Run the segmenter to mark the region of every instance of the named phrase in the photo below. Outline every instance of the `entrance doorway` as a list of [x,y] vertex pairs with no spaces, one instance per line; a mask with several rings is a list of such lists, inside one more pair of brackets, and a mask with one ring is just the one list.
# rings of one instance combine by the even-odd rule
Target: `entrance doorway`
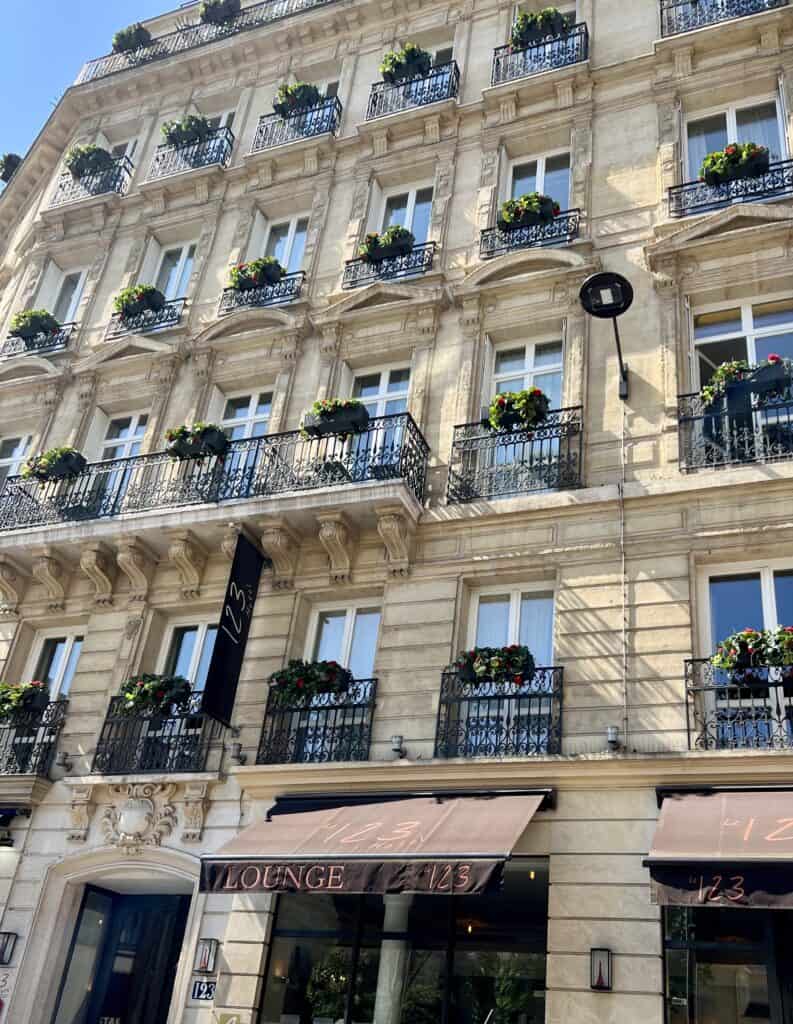
[[51,1024],[166,1024],[190,901],[190,896],[168,895],[126,895],[87,885],[78,917]]

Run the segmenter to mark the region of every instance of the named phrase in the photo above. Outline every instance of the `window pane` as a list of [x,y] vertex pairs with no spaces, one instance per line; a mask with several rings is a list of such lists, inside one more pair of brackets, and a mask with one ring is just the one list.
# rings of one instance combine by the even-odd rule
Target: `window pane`
[[434,66],[438,67],[450,63],[453,59],[453,47],[445,47],[436,51],[433,62]]
[[512,176],[512,190],[511,194],[512,198],[518,198],[523,195],[536,191],[537,183],[537,162],[533,162],[513,167]]
[[67,275],[63,280],[53,312],[55,319],[62,323],[69,322],[73,315],[73,308],[76,304],[77,292],[82,276],[81,271]]
[[182,676],[189,679],[191,665],[199,627],[192,626],[190,627],[181,627],[175,630],[173,637],[166,670],[169,674]]
[[196,672],[195,678],[191,681],[195,690],[203,690],[205,686],[208,673],[217,635],[218,627],[214,626],[209,626],[206,632],[199,662]]
[[745,575],[710,579],[711,625],[713,647],[729,635],[745,628],[764,629],[760,574]]
[[699,341],[714,337],[722,337],[726,335],[742,333],[742,322],[740,309],[727,309],[705,314],[699,314],[694,317],[694,338]]
[[380,373],[375,373],[356,378],[354,385],[354,396],[360,398],[371,398],[379,394],[381,377]]
[[429,232],[433,193],[433,188],[419,190],[417,193],[412,225],[411,229],[416,240],[416,244],[422,244],[427,241]]
[[286,263],[287,248],[287,244],[290,226],[288,222],[283,224],[275,225],[270,229],[268,237],[265,255],[272,257],[278,260],[282,265]]
[[562,358],[562,342],[554,342],[545,344],[537,345],[534,350],[534,364],[535,368],[560,365]]
[[522,390],[525,385],[525,380],[524,376],[519,378],[512,378],[499,381],[496,388],[496,393],[514,392]]
[[778,624],[785,626],[789,625],[793,626],[793,572],[779,572],[774,574],[774,583],[776,602],[776,611]]
[[553,616],[554,602],[552,594],[528,594],[521,597],[520,625],[519,643],[528,647],[533,654],[538,667],[547,667],[553,665]]
[[348,667],[356,679],[365,679],[372,678],[374,671],[374,665],[381,614],[379,610],[362,610],[357,612],[353,632],[352,645]]
[[325,98],[334,98],[338,96],[339,81],[334,81],[328,83],[325,89]]
[[407,411],[407,398],[403,397],[389,400],[385,403],[385,415],[395,415],[403,413]]
[[707,384],[716,368],[723,362],[735,360],[746,360],[748,356],[747,342],[745,338],[737,338],[719,342],[713,342],[697,346],[696,350],[699,373],[700,385]]
[[186,296],[193,267],[196,247],[192,244],[188,249],[175,294],[167,296],[170,298],[180,298]]
[[388,391],[392,393],[405,391],[409,388],[410,370],[406,368],[390,371],[388,383]]
[[738,137],[736,141],[744,143],[749,141],[768,147],[772,162],[781,161],[782,154],[776,104],[771,102],[759,106],[737,111],[736,119]]
[[726,114],[719,114],[694,122],[689,122],[688,127],[688,169],[690,177],[696,177],[698,173],[705,156],[712,152],[723,149],[728,144]]
[[561,392],[562,376],[560,371],[553,373],[535,374],[533,378],[533,384],[544,392],[548,398],[552,409],[559,409],[561,406]]
[[123,439],[129,437],[132,425],[132,417],[112,419],[108,426],[106,434],[106,440]]
[[0,442],[0,460],[7,460],[12,458],[21,453],[18,450],[22,443],[20,438],[6,438]]
[[297,223],[291,251],[287,268],[290,273],[296,273],[302,268],[308,225],[308,219],[300,219]]
[[346,611],[338,611],[334,612],[324,612],[319,615],[318,631],[314,658],[318,660],[333,660],[341,662],[342,658],[342,646],[346,617]]
[[793,301],[789,299],[777,301],[754,306],[752,310],[754,329],[762,329],[777,326],[781,324],[790,325],[793,321]]
[[495,370],[497,375],[501,375],[507,373],[521,373],[525,370],[526,362],[525,348],[514,349],[498,352],[496,356]]
[[69,693],[79,660],[83,643],[83,637],[75,637],[61,681],[59,692],[59,696],[64,696]]
[[272,399],[272,393],[264,393],[259,395],[255,413],[257,417],[266,416],[264,417],[269,417],[271,413]]
[[793,331],[789,332],[761,337],[755,338],[755,343],[756,357],[758,362],[762,362],[766,360],[770,354],[776,354],[781,356],[786,359],[793,359]]
[[570,181],[570,158],[568,153],[559,156],[551,157],[546,160],[545,177],[543,192],[555,200],[565,211],[569,203]]
[[503,596],[486,596],[481,598],[479,602],[476,635],[476,646],[488,646],[499,647],[508,645],[510,601],[509,595]]
[[227,399],[223,415],[223,421],[237,419],[241,419],[247,417],[250,408],[251,396],[247,395],[234,398]]
[[405,226],[407,214],[408,200],[407,194],[389,197],[386,202],[383,227],[384,229],[392,225],[396,225]]
[[67,638],[47,638],[44,643],[35,673],[35,678],[47,684],[51,691],[60,673],[67,646]]
[[167,250],[163,255],[156,283],[156,287],[168,298],[175,298],[176,275],[182,252],[181,248]]

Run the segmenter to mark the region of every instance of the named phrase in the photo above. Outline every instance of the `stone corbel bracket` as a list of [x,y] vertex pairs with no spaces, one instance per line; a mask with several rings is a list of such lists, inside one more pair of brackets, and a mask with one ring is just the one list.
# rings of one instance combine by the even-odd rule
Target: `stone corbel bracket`
[[200,842],[202,837],[206,812],[209,806],[207,794],[208,787],[206,783],[196,782],[185,783],[182,839],[183,843],[193,843]]
[[117,572],[117,567],[111,553],[102,543],[92,543],[87,545],[81,550],[80,559],[80,568],[94,585],[94,604],[101,607],[112,605],[113,601],[113,589]]
[[132,536],[119,541],[117,547],[116,562],[131,584],[131,590],[129,596],[130,602],[145,602],[153,576],[156,565],[156,558],[142,542],[139,538]]
[[254,546],[258,546],[256,541],[249,531],[243,524],[236,522],[230,522],[225,529],[223,537],[221,541],[221,549],[224,555],[232,562],[236,553],[237,542],[240,535],[245,535]]
[[16,614],[22,598],[28,576],[12,559],[5,555],[0,555],[0,614]]
[[415,523],[402,506],[383,506],[376,508],[378,534],[385,545],[389,575],[393,577],[405,577],[409,575],[415,540]]
[[349,522],[341,511],[330,511],[316,517],[319,527],[318,538],[328,556],[330,565],[330,583],[343,583],[349,581],[351,572],[352,557],[355,541],[354,532]]
[[173,533],[168,553],[168,557],[171,563],[175,565],[179,574],[181,582],[181,593],[185,599],[194,599],[200,595],[200,585],[207,559],[207,553],[203,546],[190,530]]
[[63,609],[65,602],[65,594],[70,574],[63,562],[50,545],[33,550],[33,557],[32,574],[35,580],[43,586],[46,591],[48,606],[51,611],[58,611]]
[[300,538],[284,519],[277,518],[263,523],[260,543],[264,552],[271,560],[273,568],[273,584],[276,589],[284,589],[292,586],[296,570],[300,544]]

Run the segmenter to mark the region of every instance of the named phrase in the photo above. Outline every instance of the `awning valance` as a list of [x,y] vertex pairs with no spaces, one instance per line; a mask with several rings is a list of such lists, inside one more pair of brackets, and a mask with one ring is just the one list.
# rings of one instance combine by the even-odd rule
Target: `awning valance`
[[374,893],[422,892],[448,895],[480,893],[499,880],[504,863],[546,795],[469,796],[426,796],[289,813],[248,827],[216,853],[202,860],[202,890],[210,892],[287,892]]
[[793,791],[727,791],[704,794],[669,795],[664,799],[650,854],[644,863],[650,868],[654,901],[662,905],[697,906],[793,907]]

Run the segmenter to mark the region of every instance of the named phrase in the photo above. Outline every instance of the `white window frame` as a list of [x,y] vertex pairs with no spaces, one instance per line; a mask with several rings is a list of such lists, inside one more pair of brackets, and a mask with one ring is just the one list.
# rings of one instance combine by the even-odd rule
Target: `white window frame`
[[703,612],[700,616],[699,635],[700,648],[703,657],[710,657],[715,650],[715,645],[725,638],[711,636],[710,580],[714,577],[726,577],[753,574],[760,574],[764,629],[773,629],[780,625],[793,625],[793,623],[781,623],[776,620],[776,600],[774,590],[774,573],[780,571],[793,572],[793,556],[788,558],[770,559],[723,563],[703,567],[700,571],[698,583],[698,597],[699,605]]
[[[253,390],[245,390],[228,394],[221,392],[221,406],[218,421],[224,429],[230,429],[244,424],[246,429],[245,439],[251,438],[254,424],[264,421],[264,417],[256,416],[252,409],[263,393],[271,395],[270,414],[266,419],[268,429],[265,435],[270,433],[270,426],[272,419],[272,410],[275,397],[274,389],[261,389],[257,388]],[[245,418],[232,420],[223,416],[227,402],[240,398],[248,398],[248,414]]]
[[369,601],[363,600],[353,602],[345,601],[324,603],[312,609],[304,652],[304,659],[309,662],[314,660],[315,652],[319,639],[319,627],[320,617],[323,613],[345,611],[346,616],[339,664],[346,668],[349,664],[352,647],[354,627],[357,614],[362,611],[377,611],[381,615],[375,647],[375,661],[379,650],[382,627],[382,615],[383,611],[382,600],[375,598]]
[[[371,367],[353,370],[350,391],[350,398],[354,396],[356,382],[358,378],[373,375],[377,372],[380,376],[380,385],[382,389],[383,375],[396,370],[406,370],[410,374],[404,394],[405,399],[409,401],[412,373],[412,367],[409,361],[399,361],[391,363],[378,365]],[[366,404],[377,403],[376,417],[386,416],[385,409],[387,402],[403,396],[402,392],[389,393],[380,390],[376,398],[367,400],[363,398],[358,399]]]
[[435,204],[434,183],[428,182],[396,187],[383,192],[381,201],[378,221],[379,225],[378,232],[385,230],[385,216],[388,202],[390,198],[407,194],[408,199],[405,220],[407,229],[412,231],[415,211],[417,193],[429,188],[433,193],[431,205]]
[[684,121],[684,163],[686,180],[692,180],[699,172],[699,168],[691,168],[689,164],[689,125],[720,114],[726,115],[727,144],[737,140],[737,111],[751,108],[774,102],[776,111],[782,161],[788,158],[787,137],[778,92],[761,96],[743,99],[738,103],[728,104],[686,114]]
[[53,313],[57,307],[61,292],[65,284],[67,278],[75,274],[79,274],[79,279],[66,313],[61,322],[64,323],[73,323],[81,301],[87,277],[88,268],[76,268],[71,270],[61,271],[60,280],[58,284],[57,291],[53,305]]
[[[181,246],[181,251],[179,260],[176,267],[175,279],[177,284],[181,281],[188,258],[190,247],[194,248],[193,258],[194,262],[198,244],[197,240],[192,240],[182,243],[176,243],[162,246],[157,265],[157,269],[154,278],[155,282],[159,281],[160,276],[162,272],[165,256],[170,252]],[[174,301],[185,297],[185,295],[177,294],[171,297],[166,295],[167,301]]]
[[534,162],[537,164],[536,183],[536,191],[544,195],[546,160],[565,155],[568,156],[570,165],[569,170],[569,183],[568,192],[563,209],[566,209],[570,201],[570,189],[572,185],[572,152],[570,146],[545,152],[541,155],[530,155],[513,158],[509,160],[506,188],[507,186],[507,195],[503,198],[508,199],[512,198],[515,168]]
[[561,344],[561,354],[558,366],[561,382],[560,393],[563,394],[564,382],[565,342],[562,331],[561,333],[524,340],[505,341],[493,346],[492,363],[490,374],[490,391],[488,402],[496,396],[498,385],[501,379],[508,379],[518,375],[514,373],[508,373],[498,374],[496,370],[498,355],[503,352],[516,349],[522,344],[524,348],[524,356],[526,363],[524,370],[524,387],[533,386],[534,377],[543,375],[556,371],[556,365],[532,369],[528,368],[527,352],[531,349],[533,362],[534,352],[538,346],[551,343]]
[[283,266],[288,268],[291,258],[298,224],[300,220],[306,220],[306,241],[308,237],[308,232],[310,225],[310,213],[302,213],[293,216],[287,220],[285,219],[274,221],[268,220],[262,251],[263,256],[267,251],[272,232],[276,228],[288,224],[288,230],[286,242],[285,258],[283,262]]
[[[8,467],[9,470],[5,477],[18,475],[22,464],[31,452],[32,446],[33,435],[21,433],[18,437],[19,442],[12,457],[0,459],[0,467]],[[15,436],[13,435],[0,435],[0,443],[10,440]],[[0,478],[0,490],[2,487],[2,481],[6,478]]]
[[74,642],[79,636],[85,644],[86,629],[66,629],[54,627],[36,631],[35,637],[25,667],[24,679],[33,680],[47,640],[62,638],[66,640],[66,648],[59,673],[49,692],[51,701],[57,700],[60,693],[66,668],[69,663],[74,645]]
[[494,585],[477,589],[471,596],[466,649],[471,650],[476,646],[477,628],[480,602],[483,597],[509,596],[510,602],[507,644],[519,644],[521,600],[524,595],[550,595],[552,602],[551,633],[552,637],[551,666],[554,662],[555,649],[556,602],[557,598],[555,581],[536,581],[521,585]]
[[158,661],[157,672],[161,674],[166,672],[169,657],[175,637],[176,632],[180,629],[189,628],[198,628],[197,638],[187,678],[192,687],[194,680],[195,674],[200,662],[206,640],[207,631],[211,627],[219,628],[217,618],[213,617],[203,618],[188,617],[169,621]]
[[[122,447],[126,450],[135,443],[142,444],[150,424],[149,418],[151,414],[149,410],[138,410],[130,412],[108,415],[100,444],[99,461],[105,461],[105,451],[109,446]],[[116,419],[129,418],[136,426],[140,426],[140,419],[143,415],[147,417],[147,421],[144,427],[144,432],[136,438],[133,434],[126,438],[109,439],[107,435],[111,425]],[[113,460],[133,457],[127,451],[124,455],[112,456]]]

